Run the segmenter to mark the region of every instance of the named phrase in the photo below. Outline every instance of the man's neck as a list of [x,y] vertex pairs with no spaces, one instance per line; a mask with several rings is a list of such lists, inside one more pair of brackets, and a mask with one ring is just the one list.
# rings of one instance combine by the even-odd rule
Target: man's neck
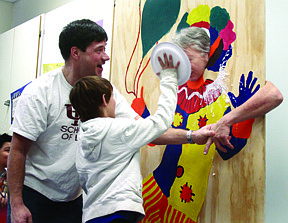
[[65,78],[68,83],[73,87],[76,82],[80,77],[72,66],[70,66],[65,63],[66,64],[62,67],[62,71]]

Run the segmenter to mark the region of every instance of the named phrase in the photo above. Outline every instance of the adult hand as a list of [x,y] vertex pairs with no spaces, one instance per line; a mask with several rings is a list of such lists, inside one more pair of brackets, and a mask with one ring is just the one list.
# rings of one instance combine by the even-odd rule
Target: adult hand
[[11,223],[33,223],[32,218],[32,216],[28,208],[23,204],[16,207],[12,207],[11,212]]
[[227,151],[222,145],[228,146],[228,147],[232,149],[234,148],[233,146],[230,142],[231,136],[229,136],[230,131],[230,127],[227,123],[226,125],[225,122],[222,117],[222,119],[221,119],[211,127],[211,131],[212,129],[215,133],[215,135],[213,137],[209,138],[207,142],[204,150],[204,154],[207,154],[209,150],[209,149],[213,142],[215,143],[216,148],[223,152],[227,152]]
[[196,144],[201,145],[205,144],[209,138],[209,137],[213,137],[215,134],[215,132],[210,128],[214,125],[207,125],[196,131],[193,131],[192,135],[192,139]]

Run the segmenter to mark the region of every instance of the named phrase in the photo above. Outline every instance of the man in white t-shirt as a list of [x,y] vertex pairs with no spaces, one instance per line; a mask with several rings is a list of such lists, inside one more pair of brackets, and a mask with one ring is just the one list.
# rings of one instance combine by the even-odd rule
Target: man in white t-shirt
[[[103,70],[102,65],[110,59],[105,50],[107,35],[103,28],[89,20],[79,20],[68,24],[61,33],[59,39],[59,47],[65,62],[65,66],[40,77],[27,86],[23,92],[15,113],[15,117],[11,129],[13,137],[8,167],[11,213],[11,222],[22,222],[26,220],[36,222],[82,222],[82,199],[79,181],[75,166],[75,150],[78,146],[77,135],[79,128],[79,118],[73,109],[69,101],[69,94],[72,87],[79,78],[88,75],[101,76]],[[117,115],[136,118],[137,114],[132,110],[122,95],[115,89],[115,97],[117,101]]]

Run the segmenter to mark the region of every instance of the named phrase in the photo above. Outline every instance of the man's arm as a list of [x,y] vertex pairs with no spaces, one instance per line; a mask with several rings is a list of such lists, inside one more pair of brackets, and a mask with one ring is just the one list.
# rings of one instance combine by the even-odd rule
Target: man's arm
[[217,148],[223,151],[227,151],[221,145],[225,145],[231,148],[233,148],[232,144],[229,142],[230,138],[229,134],[230,132],[230,128],[233,124],[241,122],[250,119],[259,117],[264,115],[275,108],[281,104],[283,100],[283,96],[279,90],[269,81],[266,81],[266,83],[263,87],[259,89],[259,91],[243,104],[221,118],[212,128],[216,133],[214,137],[208,140],[205,148],[204,153],[207,153],[212,143],[214,142]]
[[12,211],[11,215],[11,219],[13,223],[24,222],[32,222],[32,217],[30,211],[26,207],[23,202],[22,192],[24,179],[25,175],[25,167],[26,157],[29,150],[33,142],[30,140],[18,134],[13,133],[9,155],[8,160],[7,175],[7,179],[10,198],[10,203]]

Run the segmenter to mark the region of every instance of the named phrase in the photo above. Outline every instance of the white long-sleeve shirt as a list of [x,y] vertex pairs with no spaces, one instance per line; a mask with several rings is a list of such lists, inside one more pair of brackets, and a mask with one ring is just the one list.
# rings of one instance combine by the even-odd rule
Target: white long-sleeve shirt
[[161,72],[160,77],[160,85],[161,93],[158,104],[158,109],[154,115],[146,118],[137,120],[124,118],[100,118],[92,119],[81,124],[79,136],[81,147],[78,151],[76,158],[76,167],[80,177],[80,182],[82,187],[87,194],[87,198],[84,204],[83,213],[84,222],[99,217],[111,214],[117,211],[132,211],[140,213],[140,221],[144,214],[142,195],[142,178],[140,170],[140,148],[160,136],[171,126],[174,116],[177,99],[177,72],[173,69],[168,69]]

